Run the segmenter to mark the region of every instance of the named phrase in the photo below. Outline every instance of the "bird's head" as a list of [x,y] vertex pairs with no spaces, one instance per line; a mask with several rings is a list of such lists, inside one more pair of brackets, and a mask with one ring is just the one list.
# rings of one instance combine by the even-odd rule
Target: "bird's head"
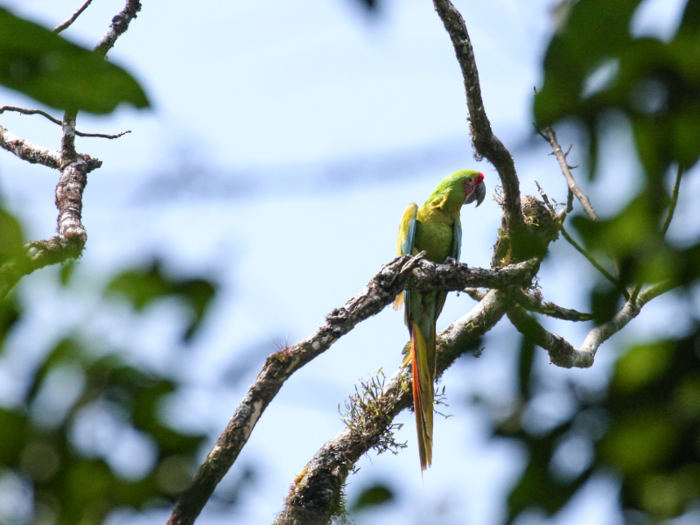
[[469,204],[476,201],[476,208],[485,200],[486,191],[483,174],[479,172],[468,170],[461,172],[457,172],[466,174],[462,184],[466,195],[465,196],[464,204]]
[[464,193],[462,204],[470,204],[476,201],[477,208],[485,199],[486,189],[483,182],[484,176],[481,172],[470,170],[464,170],[453,173],[441,182],[442,191],[454,194]]
[[476,201],[478,206],[482,203],[485,197],[486,191],[483,181],[484,177],[482,173],[472,170],[463,170],[453,173],[442,180],[427,202],[449,202],[451,206],[458,208],[465,204],[469,204]]

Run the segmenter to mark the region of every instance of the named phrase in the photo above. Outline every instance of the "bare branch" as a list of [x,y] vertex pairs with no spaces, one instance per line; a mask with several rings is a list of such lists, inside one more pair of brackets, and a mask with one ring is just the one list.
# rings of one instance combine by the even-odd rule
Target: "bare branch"
[[466,288],[461,290],[469,296],[469,297],[478,302],[484,299],[484,298],[488,292],[484,290],[480,290],[475,288]]
[[10,132],[2,126],[0,126],[0,147],[12,153],[21,159],[34,164],[41,164],[50,168],[59,169],[61,164],[61,157],[59,152],[38,146],[28,142],[18,137]]
[[92,0],[87,0],[79,9],[74,12],[72,16],[53,30],[57,34],[63,31],[69,27],[87,8],[91,4]]
[[[63,122],[60,120],[41,110],[32,109],[28,109],[12,106],[2,106],[0,109],[0,115],[6,111],[11,111],[23,114],[30,115],[37,114],[43,116],[55,124],[63,126]],[[76,130],[74,135],[84,137],[92,137],[112,139],[118,138],[132,131],[129,130],[115,134],[86,133]]]
[[478,72],[470,39],[465,23],[460,13],[449,0],[434,0],[434,5],[452,41],[462,72],[466,93],[473,147],[477,157],[486,157],[494,166],[499,174],[504,194],[504,212],[506,228],[510,230],[520,228],[523,224],[521,211],[519,183],[511,154],[494,134],[485,111],[481,95]]
[[77,112],[72,110],[69,110],[64,113],[64,118],[62,124],[61,152],[62,162],[64,165],[76,159],[77,157],[77,153],[75,147],[75,131]]
[[[0,147],[31,163],[39,163],[52,168],[61,170],[61,176],[56,188],[55,203],[59,211],[57,222],[58,236],[45,241],[35,241],[25,245],[25,253],[0,266],[0,296],[5,296],[15,285],[21,277],[41,267],[79,257],[86,243],[87,235],[82,223],[82,197],[89,173],[102,165],[101,161],[76,152],[75,135],[93,137],[116,138],[129,132],[114,135],[81,133],[76,130],[76,111],[66,111],[62,122],[47,113],[39,110],[29,110],[4,105],[0,111],[15,111],[26,114],[38,114],[62,126],[61,151],[59,152],[34,145],[12,134],[0,125]],[[126,0],[126,6],[113,20],[110,29],[97,46],[95,52],[104,58],[120,35],[127,30],[129,24],[141,7],[139,0]],[[59,32],[71,25],[89,4],[88,0],[69,19],[54,30]]]
[[[582,247],[570,236],[563,225],[566,213],[560,210],[560,231],[567,241],[578,251],[597,269],[621,291],[626,300],[629,298],[629,294],[625,288],[604,268]],[[535,179],[535,183],[545,203],[554,214],[556,208],[551,203],[546,193]],[[569,190],[569,195],[573,195],[572,194]],[[567,203],[567,211],[569,206]]]
[[117,39],[128,30],[129,25],[133,19],[137,17],[137,13],[141,10],[141,4],[140,0],[126,0],[126,4],[123,10],[113,18],[110,27],[100,40],[95,48],[96,54],[104,57],[114,45]]
[[669,281],[655,285],[640,293],[636,302],[628,300],[619,312],[615,315],[611,321],[591,330],[585,339],[580,349],[576,349],[562,337],[547,331],[531,316],[518,306],[510,309],[507,314],[512,323],[520,332],[529,337],[539,346],[547,350],[550,356],[551,363],[564,368],[586,368],[592,366],[597,351],[601,344],[623,328],[633,319],[638,316],[643,306],[652,299],[672,289],[675,285]]
[[[312,525],[328,523],[341,492],[344,481],[360,457],[381,441],[397,414],[412,404],[410,367],[400,367],[386,384],[381,394],[373,404],[374,410],[361,411],[356,417],[358,424],[347,427],[322,447],[305,467],[291,488],[283,510],[275,525],[308,524]],[[438,375],[442,374],[460,356],[477,348],[481,337],[490,330],[503,317],[508,301],[500,292],[490,291],[468,314],[453,323],[438,336]]]
[[[285,382],[293,373],[324,352],[336,341],[351,330],[360,322],[378,313],[394,299],[403,289],[418,289],[459,290],[467,286],[483,286],[504,289],[519,285],[522,281],[531,277],[537,266],[536,259],[497,270],[471,269],[464,264],[446,264],[438,265],[422,259],[423,254],[416,256],[402,256],[387,264],[372,279],[362,292],[347,302],[345,306],[335,310],[328,315],[324,324],[311,336],[270,356],[214,447],[196,474],[191,486],[180,497],[168,521],[169,525],[181,525],[193,523],[219,482],[234,463],[263,412]],[[460,343],[461,332],[453,333],[447,330],[450,339]]]
[[516,306],[509,310],[507,314],[510,320],[517,330],[534,341],[534,343],[548,351],[551,363],[566,368],[585,368],[590,367],[593,363],[595,351],[593,352],[576,349],[562,337],[547,331],[530,315],[521,307]]
[[2,106],[0,109],[0,115],[6,111],[10,111],[28,115],[32,115],[37,114],[43,116],[52,122],[58,125],[63,125],[62,121],[54,117],[48,113],[41,110],[32,109],[28,109],[12,106]]
[[85,137],[103,138],[110,139],[116,139],[121,137],[125,135],[131,133],[130,129],[116,134],[88,133],[81,132],[76,130],[75,133],[76,136]]
[[59,236],[64,237],[70,242],[84,245],[87,240],[87,235],[81,221],[82,215],[82,195],[87,182],[87,175],[89,171],[88,163],[79,156],[75,161],[71,162],[62,169],[61,177],[55,191],[55,204],[59,211],[57,222],[57,229]]
[[542,314],[554,318],[576,322],[589,321],[593,319],[592,314],[579,312],[575,310],[561,307],[551,302],[543,302],[541,297],[525,293],[519,290],[511,290],[511,298],[520,306],[529,311]]
[[598,221],[599,219],[588,198],[578,185],[571,171],[571,168],[567,161],[568,152],[564,154],[557,140],[554,130],[549,127],[545,129],[545,137],[549,142],[557,159],[570,191],[575,195],[580,202],[585,212],[591,220]]

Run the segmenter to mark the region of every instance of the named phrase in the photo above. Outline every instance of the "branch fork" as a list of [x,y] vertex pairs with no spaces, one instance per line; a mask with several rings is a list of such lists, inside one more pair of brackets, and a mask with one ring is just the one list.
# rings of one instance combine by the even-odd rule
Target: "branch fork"
[[[82,133],[76,130],[76,111],[66,111],[62,122],[42,110],[34,110],[2,105],[0,112],[11,111],[29,115],[39,114],[62,127],[61,150],[57,151],[33,144],[11,133],[0,125],[0,147],[12,153],[22,160],[62,171],[55,193],[55,203],[58,209],[57,228],[58,235],[46,240],[33,241],[26,244],[21,254],[0,265],[0,298],[4,298],[22,277],[47,265],[60,263],[80,256],[87,240],[87,234],[82,222],[82,197],[89,173],[101,167],[102,161],[76,151],[75,136],[117,138],[130,131],[114,135]],[[120,35],[124,33],[141,8],[140,0],[126,0],[126,6],[113,20],[109,30],[95,48],[95,52],[104,58]],[[70,26],[90,4],[92,0],[86,0],[70,18],[55,28],[54,32],[59,33]]]

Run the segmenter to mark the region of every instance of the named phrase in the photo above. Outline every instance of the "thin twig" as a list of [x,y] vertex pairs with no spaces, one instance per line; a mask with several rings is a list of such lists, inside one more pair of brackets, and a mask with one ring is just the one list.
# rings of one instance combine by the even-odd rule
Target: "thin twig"
[[679,163],[678,167],[670,204],[667,216],[663,226],[661,232],[662,237],[664,237],[668,230],[673,219],[678,199],[681,180],[682,176],[684,172],[683,166]]
[[[335,310],[328,315],[324,324],[311,336],[270,356],[224,431],[196,474],[190,487],[181,494],[168,521],[169,525],[193,524],[219,482],[234,463],[260,417],[266,408],[292,374],[324,352],[336,341],[355,327],[358,323],[379,312],[394,300],[403,289],[459,290],[467,286],[481,286],[506,289],[519,286],[524,279],[531,278],[537,266],[535,259],[496,270],[470,268],[464,264],[447,264],[437,265],[418,256],[402,256],[387,264],[372,279],[362,292],[347,302],[345,306]],[[453,337],[459,340],[458,334]]]
[[529,311],[545,315],[553,318],[577,322],[589,321],[593,319],[593,315],[588,313],[583,313],[573,309],[567,309],[550,302],[543,302],[541,297],[527,294],[520,290],[513,290],[510,297],[519,305]]
[[28,109],[12,106],[2,106],[0,109],[0,115],[6,111],[16,112],[27,115],[32,115],[37,114],[43,116],[52,122],[58,125],[63,125],[62,121],[45,112],[41,110],[33,109]]
[[[63,125],[62,121],[41,110],[20,108],[21,107],[7,106],[2,106],[0,109],[0,115],[6,111],[10,111],[28,115],[32,115],[37,114],[43,116],[52,122],[58,125]],[[75,135],[82,137],[93,137],[111,139],[115,139],[132,132],[129,130],[115,134],[87,133],[75,130]]]
[[550,144],[557,159],[570,191],[575,195],[580,202],[585,212],[591,220],[598,221],[599,219],[588,198],[578,185],[571,171],[571,168],[568,163],[567,158],[568,153],[563,152],[557,140],[554,130],[549,127],[545,129],[545,135],[543,135]]
[[548,351],[552,364],[566,368],[586,368],[592,366],[597,351],[601,344],[623,328],[633,319],[638,316],[643,306],[653,299],[677,286],[667,281],[650,287],[639,295],[636,302],[628,299],[619,312],[607,323],[595,328],[588,333],[580,349],[575,348],[563,338],[546,330],[530,315],[526,313],[524,309],[518,306],[510,308],[507,315],[513,324],[520,332],[529,337],[539,346]]
[[565,239],[578,251],[607,279],[617,287],[626,299],[629,299],[629,292],[620,284],[618,280],[596,261],[591,254],[590,254],[573,239],[566,230],[564,226],[562,225],[560,230]]
[[86,2],[75,12],[73,14],[70,18],[52,30],[57,34],[68,28],[87,8],[91,4],[92,0],[86,0]]
[[[667,216],[661,229],[661,235],[662,239],[666,235],[674,216],[675,209],[677,204],[679,193],[681,178],[684,172],[683,166],[679,163],[677,170],[677,172],[668,212]],[[631,295],[631,300],[635,301],[642,288],[644,283],[640,280],[635,287]]]
[[[629,297],[627,290],[621,286],[615,277],[608,272],[582,247],[570,236],[563,225],[564,214],[562,214],[562,218],[560,230],[565,239],[578,251],[597,269],[618,288],[619,288],[627,300]],[[537,188],[545,203],[549,208],[551,212],[555,213],[555,207],[551,203],[545,191],[541,187],[537,181],[535,181]]]
[[89,133],[81,132],[77,130],[75,132],[76,136],[85,137],[90,137],[110,139],[116,139],[121,137],[132,132],[128,130],[115,134]]
[[534,181],[538,189],[538,191],[542,197],[544,202],[552,213],[556,213],[556,209],[555,207],[550,201],[547,194],[546,193],[542,188],[536,179],[535,181]]
[[466,94],[473,148],[477,157],[485,157],[492,163],[498,172],[504,192],[504,210],[505,226],[509,231],[518,230],[524,226],[521,208],[519,183],[512,156],[499,139],[494,134],[484,108],[474,53],[466,25],[460,13],[449,0],[434,0],[434,5],[452,41],[456,56],[461,68]]

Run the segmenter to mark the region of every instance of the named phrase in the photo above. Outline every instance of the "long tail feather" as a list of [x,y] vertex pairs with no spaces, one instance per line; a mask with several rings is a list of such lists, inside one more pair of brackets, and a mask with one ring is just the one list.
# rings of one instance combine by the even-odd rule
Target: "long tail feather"
[[415,410],[421,470],[426,470],[432,462],[433,426],[433,415],[434,385],[431,371],[433,367],[429,366],[428,347],[431,341],[426,341],[422,331],[415,322],[412,328],[411,351],[413,382],[414,412]]

